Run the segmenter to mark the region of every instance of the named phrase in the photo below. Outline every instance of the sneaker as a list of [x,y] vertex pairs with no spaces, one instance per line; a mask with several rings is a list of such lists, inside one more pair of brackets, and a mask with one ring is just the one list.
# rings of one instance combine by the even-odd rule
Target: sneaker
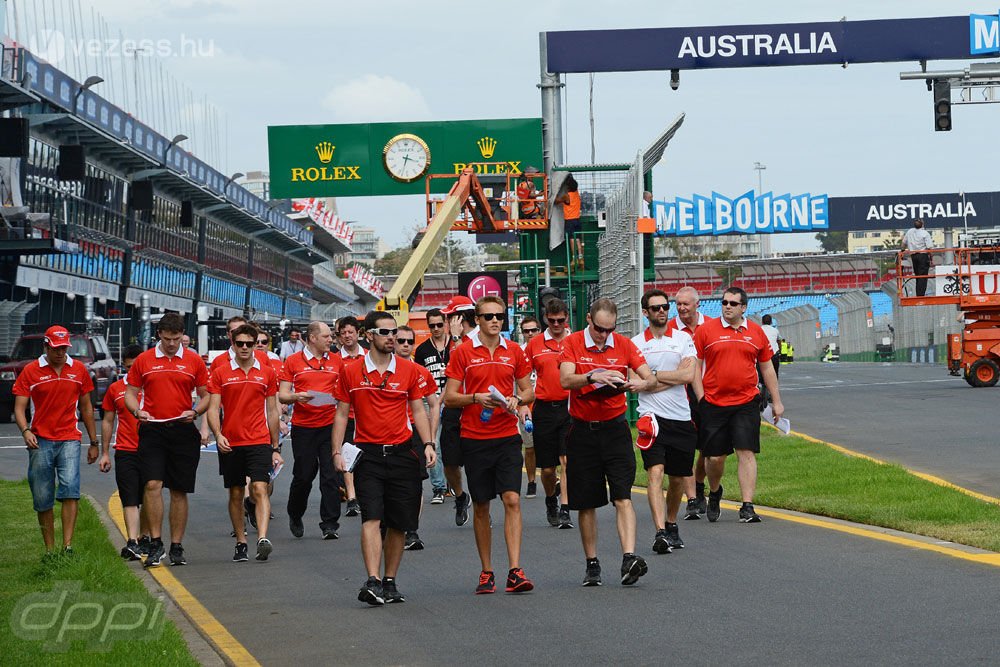
[[403,603],[407,600],[405,598],[398,590],[396,584],[395,579],[386,577],[382,583],[383,597],[386,604]]
[[261,561],[266,561],[273,550],[273,546],[269,539],[265,538],[258,539],[257,547],[256,560]]
[[555,527],[560,525],[558,496],[556,495],[545,497],[546,509],[546,518],[550,526]]
[[144,562],[144,567],[151,567],[160,566],[166,554],[162,541],[156,540],[151,542],[146,560]]
[[755,511],[753,504],[748,502],[744,502],[739,512],[739,522],[744,523],[757,523],[761,522],[761,519]]
[[73,546],[67,545],[63,547],[62,556],[67,557],[72,557],[74,554]]
[[574,525],[571,520],[570,512],[567,506],[562,506],[558,514],[558,529],[573,529]]
[[431,504],[443,504],[444,500],[445,492],[439,490],[434,492],[431,500]]
[[149,553],[151,541],[149,535],[142,535],[137,542],[139,551],[139,555],[144,557],[148,555]]
[[476,595],[485,594],[494,594],[496,589],[494,573],[491,571],[484,571],[481,572],[478,586],[475,591]]
[[169,557],[171,566],[181,566],[187,564],[184,554],[184,550],[181,543],[171,543],[169,553]]
[[721,514],[720,502],[723,494],[723,488],[720,484],[718,491],[710,492],[708,498],[707,519],[708,517],[709,522],[716,522],[719,518]]
[[238,542],[235,546],[234,554],[232,558],[233,562],[248,562],[248,544],[245,542]]
[[686,507],[686,513],[683,520],[700,520],[699,503],[697,498],[689,498]]
[[588,559],[586,567],[586,574],[582,584],[583,587],[602,586],[601,571],[601,567],[598,559],[594,558],[595,559]]
[[624,554],[621,570],[621,584],[627,586],[635,584],[641,576],[645,575],[648,571],[648,566],[643,558],[634,554]]
[[121,557],[130,561],[140,560],[141,556],[138,544],[136,540],[128,540],[126,544],[121,551]]
[[289,516],[289,528],[294,537],[299,538],[303,537],[304,531],[304,526],[301,518],[296,518]]
[[654,553],[663,555],[671,553],[671,548],[668,539],[667,530],[661,529],[656,531],[652,547]]
[[555,486],[554,495],[558,497],[561,496],[561,480],[557,478]]
[[456,526],[463,526],[468,522],[469,516],[469,509],[472,503],[471,498],[468,492],[464,492],[460,495],[455,497],[455,501],[456,515],[455,520]]
[[370,576],[362,587],[358,595],[358,600],[373,606],[380,606],[385,604],[384,590],[382,584],[378,578]]
[[528,482],[526,491],[525,498],[531,499],[537,497],[537,482]]
[[424,544],[418,535],[416,531],[407,531],[405,538],[404,550],[424,550]]
[[696,497],[698,512],[699,514],[704,515],[707,513],[707,498],[704,495]]
[[667,539],[667,543],[672,551],[678,549],[684,548],[684,543],[679,535],[679,530],[676,523],[671,524],[667,523],[665,529]]
[[533,583],[526,577],[522,568],[513,568],[509,570],[505,591],[509,593],[523,593],[533,590]]
[[59,553],[52,551],[46,551],[43,555],[40,562],[44,565],[49,565],[53,564],[57,562],[59,558]]
[[257,529],[256,508],[255,504],[251,502],[249,498],[245,497],[243,502],[245,517],[249,523],[255,530]]
[[357,500],[352,498],[347,500],[347,505],[345,515],[348,517],[354,517],[359,516],[360,512],[360,506]]
[[336,529],[331,528],[327,527],[322,527],[322,535],[324,540],[335,540],[339,539],[339,535]]

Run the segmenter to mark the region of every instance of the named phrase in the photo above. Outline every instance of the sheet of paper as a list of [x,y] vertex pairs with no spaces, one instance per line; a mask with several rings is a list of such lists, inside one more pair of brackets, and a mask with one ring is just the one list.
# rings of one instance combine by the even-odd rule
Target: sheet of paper
[[151,418],[146,421],[154,423],[167,423],[180,421],[184,419],[183,415],[171,418],[157,419]]
[[768,404],[761,413],[762,420],[777,427],[779,431],[786,435],[790,434],[791,427],[790,422],[785,416],[778,419],[777,423],[775,423],[772,405]]
[[308,390],[306,393],[312,396],[312,400],[307,403],[311,406],[316,406],[335,405],[337,402],[335,398],[329,393],[321,392],[313,390]]
[[361,450],[359,448],[348,442],[344,442],[341,450],[341,454],[344,460],[345,467],[348,472],[352,472],[354,469],[362,454]]

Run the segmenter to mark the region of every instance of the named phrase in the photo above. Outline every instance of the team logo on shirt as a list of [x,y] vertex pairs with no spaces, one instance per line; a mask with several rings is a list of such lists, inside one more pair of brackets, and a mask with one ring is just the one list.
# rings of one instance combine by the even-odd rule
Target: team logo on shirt
[[595,360],[591,357],[580,356],[580,361],[583,362],[592,362]]
[[186,366],[184,365],[176,365],[176,369],[179,370],[185,370]]
[[504,363],[508,363],[511,361],[511,357],[502,356],[498,358]]
[[608,363],[613,364],[617,363],[617,358],[607,358]]
[[396,390],[399,388],[400,384],[401,383],[391,382],[390,381],[389,386],[392,390]]

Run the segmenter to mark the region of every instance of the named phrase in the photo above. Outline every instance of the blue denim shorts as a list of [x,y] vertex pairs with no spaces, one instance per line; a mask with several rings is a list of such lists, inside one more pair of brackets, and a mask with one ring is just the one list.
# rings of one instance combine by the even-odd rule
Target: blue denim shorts
[[28,479],[33,499],[33,504],[35,512],[44,512],[53,508],[55,499],[62,500],[80,499],[80,470],[81,444],[80,440],[64,441],[54,441],[38,438],[38,449],[29,449]]

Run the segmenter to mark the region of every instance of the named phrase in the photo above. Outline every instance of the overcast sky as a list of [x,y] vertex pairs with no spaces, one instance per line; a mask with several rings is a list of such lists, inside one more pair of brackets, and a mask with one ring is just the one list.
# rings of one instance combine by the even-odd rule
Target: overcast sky
[[[267,169],[267,125],[540,116],[537,33],[547,30],[688,26],[919,17],[995,12],[997,6],[915,0],[822,2],[811,0],[748,2],[537,0],[526,3],[414,1],[268,0],[87,0],[127,37],[179,40],[183,36],[213,43],[212,57],[172,58],[168,68],[196,92],[204,93],[229,116],[230,156],[222,171]],[[681,111],[687,120],[653,174],[656,199],[717,191],[734,197],[756,186],[755,160],[764,164],[764,190],[850,195],[995,190],[994,140],[999,109],[991,105],[957,107],[952,133],[934,133],[931,96],[920,81],[899,81],[898,72],[917,69],[918,63],[683,71],[679,91],[670,91],[667,72],[598,74],[595,82],[596,161],[629,161]],[[342,216],[374,227],[394,247],[422,213],[420,198],[340,198]],[[586,74],[567,77],[568,162],[590,160]],[[811,233],[781,242],[776,249],[813,246]],[[931,69],[948,69],[960,62],[931,63]]]

